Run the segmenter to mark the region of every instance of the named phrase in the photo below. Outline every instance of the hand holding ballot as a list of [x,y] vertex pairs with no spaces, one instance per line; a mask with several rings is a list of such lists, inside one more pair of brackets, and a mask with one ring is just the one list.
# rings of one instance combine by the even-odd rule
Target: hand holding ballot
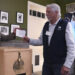
[[26,35],[23,39],[24,41],[29,43],[29,39],[30,40]]
[[26,36],[24,35],[26,35],[26,31],[20,28],[15,28],[13,32],[14,32],[17,37],[24,38],[22,39],[26,42],[29,42],[29,38]]

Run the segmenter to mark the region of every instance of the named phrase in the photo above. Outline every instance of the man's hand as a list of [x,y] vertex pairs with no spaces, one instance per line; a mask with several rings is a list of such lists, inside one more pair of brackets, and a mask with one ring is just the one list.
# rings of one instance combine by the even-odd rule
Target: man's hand
[[24,41],[29,43],[29,39],[30,40],[26,35],[23,39]]
[[69,75],[69,73],[70,69],[64,66],[61,68],[61,75]]

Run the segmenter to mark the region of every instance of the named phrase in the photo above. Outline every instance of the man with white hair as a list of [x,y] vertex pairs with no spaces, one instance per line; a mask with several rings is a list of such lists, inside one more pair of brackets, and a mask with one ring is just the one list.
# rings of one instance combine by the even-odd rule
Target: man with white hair
[[43,68],[42,75],[68,75],[69,73],[69,71],[74,60],[75,54],[75,50],[74,39],[72,31],[72,25],[66,21],[62,19],[61,18],[61,13],[60,6],[58,4],[54,3],[47,5],[46,8],[46,15],[48,19],[48,20],[45,24],[43,28],[42,32],[39,38],[37,39],[32,39],[25,36],[24,39],[24,41],[28,42],[32,45],[39,46],[39,45],[43,45],[43,53],[44,59]]

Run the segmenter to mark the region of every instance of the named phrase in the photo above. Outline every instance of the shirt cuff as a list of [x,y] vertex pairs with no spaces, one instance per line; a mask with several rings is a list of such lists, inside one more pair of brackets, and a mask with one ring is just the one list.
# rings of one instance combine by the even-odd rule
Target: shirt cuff
[[74,59],[70,61],[65,61],[64,66],[68,68],[72,68],[71,67],[74,61]]
[[29,38],[29,44],[32,44],[33,40],[34,39]]

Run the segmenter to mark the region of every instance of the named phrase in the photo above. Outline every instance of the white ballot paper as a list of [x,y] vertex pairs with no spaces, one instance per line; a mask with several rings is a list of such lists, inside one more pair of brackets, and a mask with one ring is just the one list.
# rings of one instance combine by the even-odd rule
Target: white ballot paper
[[26,34],[26,31],[25,30],[17,29],[16,30],[16,36],[23,38]]

